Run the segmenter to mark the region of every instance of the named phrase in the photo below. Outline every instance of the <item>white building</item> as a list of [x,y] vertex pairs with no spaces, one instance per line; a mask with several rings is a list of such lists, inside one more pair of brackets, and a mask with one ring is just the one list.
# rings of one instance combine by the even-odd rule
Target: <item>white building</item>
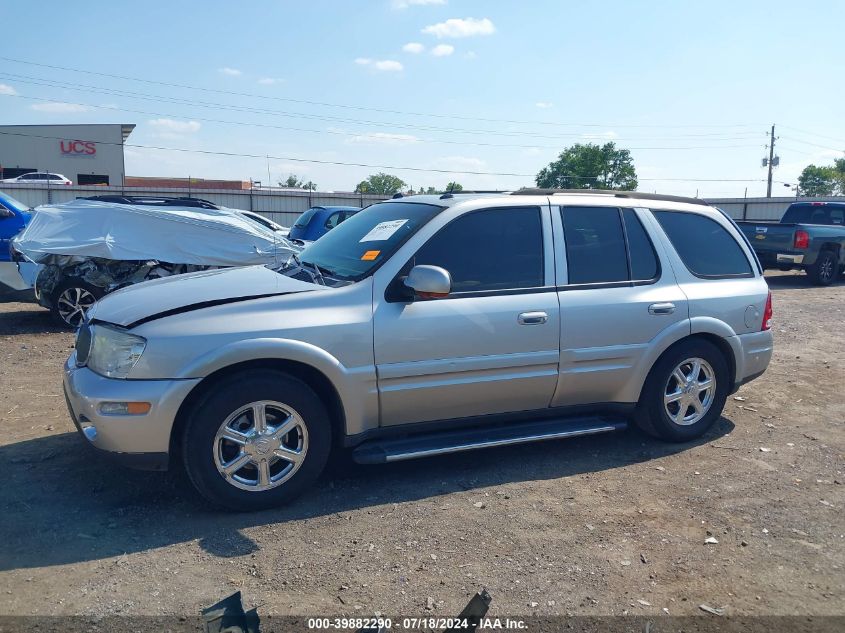
[[135,127],[134,124],[72,124],[68,125],[0,125],[0,178],[12,178],[25,173],[36,171],[62,174],[78,185],[123,185],[125,176],[124,142]]

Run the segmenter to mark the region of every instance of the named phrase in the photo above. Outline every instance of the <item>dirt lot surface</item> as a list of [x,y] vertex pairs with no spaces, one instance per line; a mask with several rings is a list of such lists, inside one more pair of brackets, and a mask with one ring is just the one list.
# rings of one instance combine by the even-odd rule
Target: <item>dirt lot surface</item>
[[0,297],[0,513],[0,614],[194,614],[238,588],[261,614],[456,614],[475,590],[486,585],[494,599],[490,614],[700,614],[699,604],[725,608],[727,614],[844,614],[845,606],[845,282],[829,288],[812,288],[801,274],[770,275],[775,297],[776,354],[768,373],[730,398],[723,417],[705,439],[691,444],[669,446],[634,431],[375,467],[345,466],[326,478],[309,494],[289,507],[253,514],[227,514],[209,511],[174,475],[127,471],[93,457],[73,431],[61,393],[60,369],[72,346],[72,335],[53,326],[46,311],[18,296]]

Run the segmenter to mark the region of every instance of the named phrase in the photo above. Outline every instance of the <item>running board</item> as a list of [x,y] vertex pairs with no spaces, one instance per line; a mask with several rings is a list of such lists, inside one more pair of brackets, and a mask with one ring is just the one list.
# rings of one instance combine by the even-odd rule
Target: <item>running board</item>
[[627,421],[621,418],[597,417],[577,417],[532,422],[510,423],[502,426],[477,428],[408,436],[395,439],[373,440],[365,442],[353,450],[352,455],[354,461],[361,464],[378,464],[485,448],[581,436],[627,429]]

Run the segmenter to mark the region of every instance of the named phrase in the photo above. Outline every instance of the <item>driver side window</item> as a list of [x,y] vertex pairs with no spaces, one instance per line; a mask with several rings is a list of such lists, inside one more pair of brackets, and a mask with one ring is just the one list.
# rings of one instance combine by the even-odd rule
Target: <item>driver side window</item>
[[540,287],[544,286],[544,264],[541,217],[539,207],[510,207],[475,211],[463,215],[448,224],[424,244],[412,260],[411,265],[433,265],[442,267],[451,274],[453,293],[516,289]]

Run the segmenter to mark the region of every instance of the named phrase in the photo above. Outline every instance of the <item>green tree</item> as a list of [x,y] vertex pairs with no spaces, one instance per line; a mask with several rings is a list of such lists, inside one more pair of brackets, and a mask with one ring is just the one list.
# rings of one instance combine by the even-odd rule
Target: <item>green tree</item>
[[832,196],[836,190],[841,188],[842,182],[835,168],[827,166],[817,166],[811,164],[804,168],[798,180],[800,193],[805,196]]
[[835,170],[838,183],[838,195],[845,195],[845,158],[838,158],[834,160],[834,164],[833,169]]
[[583,144],[576,144],[564,150],[558,158],[538,173],[535,180],[538,187],[549,188],[634,190],[637,186],[637,177],[630,151],[625,149],[617,149],[614,142],[609,142],[601,145],[591,143]]
[[289,188],[301,188],[303,184],[301,180],[294,174],[290,174],[285,180],[278,182],[279,186]]
[[313,182],[309,180],[309,181],[301,184],[301,188],[304,189],[311,191],[316,191],[317,187],[316,183]]
[[355,188],[355,192],[360,193],[371,193],[385,195],[392,195],[407,187],[406,183],[398,177],[381,172],[371,175],[365,180],[360,182]]
[[463,186],[459,183],[452,181],[447,184],[446,189],[447,192],[459,192],[463,190]]

